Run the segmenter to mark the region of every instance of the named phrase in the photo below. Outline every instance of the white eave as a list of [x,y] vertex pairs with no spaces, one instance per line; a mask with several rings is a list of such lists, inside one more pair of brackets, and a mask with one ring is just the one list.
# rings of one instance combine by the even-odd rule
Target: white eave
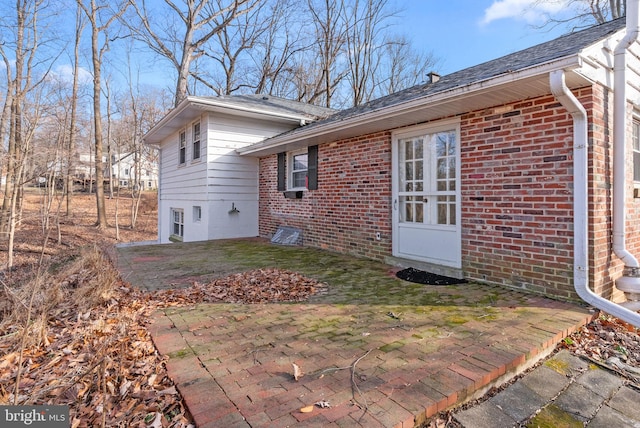
[[506,73],[487,79],[409,100],[367,111],[339,120],[326,119],[310,126],[296,129],[292,131],[237,150],[240,155],[263,156],[317,144],[324,143],[385,131],[447,117],[451,117],[473,111],[550,94],[549,73],[555,70],[565,70],[568,88],[577,88],[593,84],[592,80],[577,72],[584,62],[580,54],[575,54],[514,72]]
[[182,128],[189,122],[197,119],[204,112],[215,112],[228,115],[243,116],[241,117],[267,120],[282,123],[291,123],[298,124],[311,122],[309,116],[302,114],[275,112],[271,110],[244,106],[237,104],[231,104],[215,98],[206,98],[193,96],[189,96],[150,129],[143,138],[145,144],[152,145],[158,145],[165,139]]

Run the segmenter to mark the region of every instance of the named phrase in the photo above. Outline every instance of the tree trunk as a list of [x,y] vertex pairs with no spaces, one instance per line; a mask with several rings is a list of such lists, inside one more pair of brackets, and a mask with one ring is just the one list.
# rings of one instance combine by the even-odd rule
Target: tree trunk
[[95,161],[96,196],[97,218],[97,227],[101,229],[106,229],[108,225],[107,222],[105,197],[104,192],[104,177],[103,154],[102,118],[100,101],[101,93],[101,57],[99,47],[99,31],[96,20],[94,7],[94,20],[92,24],[92,59],[94,75],[93,100],[94,125]]

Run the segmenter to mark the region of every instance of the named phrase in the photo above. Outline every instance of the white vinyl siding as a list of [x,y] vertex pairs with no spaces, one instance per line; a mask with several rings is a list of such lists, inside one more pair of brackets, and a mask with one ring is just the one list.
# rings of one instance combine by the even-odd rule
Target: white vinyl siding
[[[217,114],[203,114],[199,119],[201,140],[200,147],[200,161],[193,161],[193,126],[196,122],[185,123],[189,130],[186,135],[187,161],[183,166],[179,164],[179,151],[176,146],[179,139],[179,130],[161,144],[160,164],[162,169],[159,196],[159,211],[177,207],[192,215],[185,216],[184,242],[200,240],[258,236],[258,187],[259,161],[256,157],[238,155],[235,150],[257,142],[291,129],[290,125],[275,124],[255,119]],[[160,242],[168,242],[172,227],[167,216],[159,219]],[[197,222],[194,207],[200,207],[201,220]],[[231,210],[235,207],[237,212]]]

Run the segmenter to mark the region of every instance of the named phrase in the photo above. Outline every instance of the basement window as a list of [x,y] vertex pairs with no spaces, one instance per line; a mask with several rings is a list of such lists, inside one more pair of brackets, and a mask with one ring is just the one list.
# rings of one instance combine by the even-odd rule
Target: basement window
[[171,240],[182,241],[184,234],[184,209],[179,209],[171,208],[172,223],[172,227]]

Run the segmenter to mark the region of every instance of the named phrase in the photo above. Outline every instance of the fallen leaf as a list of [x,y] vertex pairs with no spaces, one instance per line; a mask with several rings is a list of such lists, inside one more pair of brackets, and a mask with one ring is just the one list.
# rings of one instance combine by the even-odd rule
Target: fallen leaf
[[303,373],[298,365],[294,363],[292,363],[293,369],[293,376],[296,381],[298,381],[303,375]]
[[300,412],[305,413],[309,413],[313,411],[314,409],[314,405],[309,405],[311,406],[307,406],[300,409]]

